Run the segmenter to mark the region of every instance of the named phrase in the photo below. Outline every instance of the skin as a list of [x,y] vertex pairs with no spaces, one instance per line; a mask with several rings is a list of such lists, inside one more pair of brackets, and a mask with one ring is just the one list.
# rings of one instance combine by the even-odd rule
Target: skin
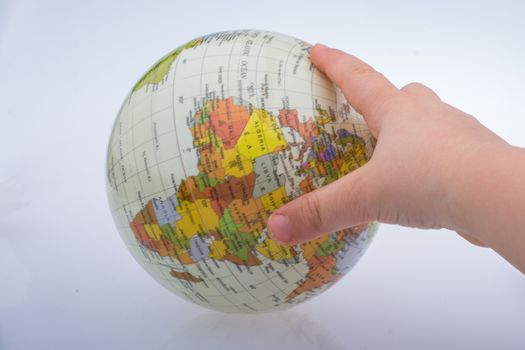
[[283,245],[297,244],[313,239],[323,234],[373,221],[425,229],[446,228],[457,232],[473,244],[492,248],[523,273],[525,272],[525,149],[512,146],[480,123],[473,117],[443,102],[433,90],[419,83],[410,83],[399,90],[381,74],[357,58],[340,51],[318,44],[310,51],[313,64],[338,86],[355,109],[363,115],[372,133],[377,139],[376,148],[370,161],[361,168],[328,185],[293,200],[273,213],[268,224],[271,237]]

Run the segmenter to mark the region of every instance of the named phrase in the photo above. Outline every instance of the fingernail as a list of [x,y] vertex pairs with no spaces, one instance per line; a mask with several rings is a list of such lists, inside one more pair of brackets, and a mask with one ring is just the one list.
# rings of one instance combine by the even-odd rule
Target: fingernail
[[269,231],[271,238],[278,242],[287,244],[291,242],[293,238],[293,229],[292,225],[290,221],[286,216],[279,214],[274,214],[269,217],[268,225]]
[[316,43],[315,46],[325,49],[325,48],[329,48],[325,45],[320,43]]

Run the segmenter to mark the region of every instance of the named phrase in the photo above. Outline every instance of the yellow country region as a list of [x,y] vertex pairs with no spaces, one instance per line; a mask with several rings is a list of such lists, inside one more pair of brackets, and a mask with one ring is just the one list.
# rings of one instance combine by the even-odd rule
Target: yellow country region
[[315,167],[317,163],[314,157],[310,157],[308,160],[308,168],[311,169]]
[[286,141],[282,132],[279,126],[271,115],[265,111],[260,109],[254,109],[253,112],[238,141],[235,148],[245,157],[252,160],[263,155],[277,151],[286,147]]
[[156,241],[160,240],[161,237],[163,233],[158,224],[144,224],[144,228],[146,231],[146,232],[150,238]]
[[181,219],[177,221],[176,228],[176,234],[180,234],[190,239],[196,234],[201,233],[206,233],[210,230],[217,230],[219,226],[219,218],[211,206],[211,203],[209,199],[199,199],[195,202],[191,202],[186,200],[179,203],[177,210],[181,216]]
[[271,192],[265,194],[260,197],[262,203],[265,210],[269,211],[270,213],[274,211],[285,203],[286,203],[288,199],[284,186],[282,186]]
[[332,115],[326,110],[319,108],[318,107],[317,113],[318,111],[318,115],[315,116],[317,124],[320,125],[324,125],[331,122],[335,122],[336,118]]
[[256,246],[257,251],[268,258],[274,260],[278,261],[282,259],[290,259],[294,257],[294,251],[292,247],[286,246],[282,246],[277,243],[270,238],[266,237],[264,241],[260,243]]
[[365,147],[360,145],[353,148],[348,151],[347,156],[345,156],[341,165],[338,169],[338,177],[341,177],[349,173],[366,164],[367,160],[366,161]]
[[196,206],[201,218],[202,218],[205,227],[208,231],[213,230],[219,230],[219,217],[213,209],[211,205],[211,201],[208,199],[200,199],[196,201]]
[[302,244],[301,243],[301,248],[303,252],[303,256],[305,260],[307,260],[314,256],[319,246],[320,245],[329,239],[330,235],[329,234],[325,234],[315,239]]
[[234,148],[230,149],[225,149],[223,158],[222,165],[227,175],[234,176],[240,178],[252,172],[253,168],[252,164],[252,160],[248,159],[242,155]]
[[211,243],[210,248],[210,252],[209,257],[214,258],[218,260],[222,259],[226,254],[227,252],[227,247],[223,241],[221,240],[215,240]]
[[193,143],[194,148],[200,153],[203,152],[219,152],[223,147],[223,142],[216,134],[211,132],[211,129],[207,128],[205,129],[208,130],[204,132],[198,129],[204,129],[201,124],[196,124],[192,127]]

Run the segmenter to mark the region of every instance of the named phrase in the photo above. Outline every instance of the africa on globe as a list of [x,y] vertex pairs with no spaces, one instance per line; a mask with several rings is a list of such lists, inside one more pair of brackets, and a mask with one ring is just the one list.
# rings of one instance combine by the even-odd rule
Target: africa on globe
[[131,253],[146,271],[165,287],[193,303],[224,312],[249,313],[286,309],[321,293],[347,273],[367,249],[378,225],[373,223],[326,234],[318,239],[294,246],[281,246],[270,238],[266,225],[271,213],[291,200],[336,180],[365,164],[371,156],[375,142],[362,117],[348,103],[339,90],[310,61],[310,45],[298,39],[268,31],[240,30],[216,33],[191,40],[165,56],[148,70],[133,87],[123,103],[112,130],[107,153],[107,190],[111,210],[121,236]]

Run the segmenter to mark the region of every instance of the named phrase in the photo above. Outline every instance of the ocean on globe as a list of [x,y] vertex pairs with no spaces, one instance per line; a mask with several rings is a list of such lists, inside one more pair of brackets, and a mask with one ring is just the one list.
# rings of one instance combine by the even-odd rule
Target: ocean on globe
[[371,156],[375,142],[362,117],[349,105],[340,91],[311,64],[309,52],[311,45],[296,38],[268,31],[240,30],[216,33],[191,40],[165,56],[149,69],[132,88],[119,111],[109,141],[107,159],[107,190],[111,210],[121,236],[131,253],[147,272],[168,289],[187,300],[208,308],[231,313],[251,313],[285,309],[318,295],[334,284],[351,269],[368,247],[378,225],[371,223],[335,232],[328,232],[320,238],[294,246],[282,246],[271,239],[266,226],[271,213],[290,200],[330,183],[364,165]]

